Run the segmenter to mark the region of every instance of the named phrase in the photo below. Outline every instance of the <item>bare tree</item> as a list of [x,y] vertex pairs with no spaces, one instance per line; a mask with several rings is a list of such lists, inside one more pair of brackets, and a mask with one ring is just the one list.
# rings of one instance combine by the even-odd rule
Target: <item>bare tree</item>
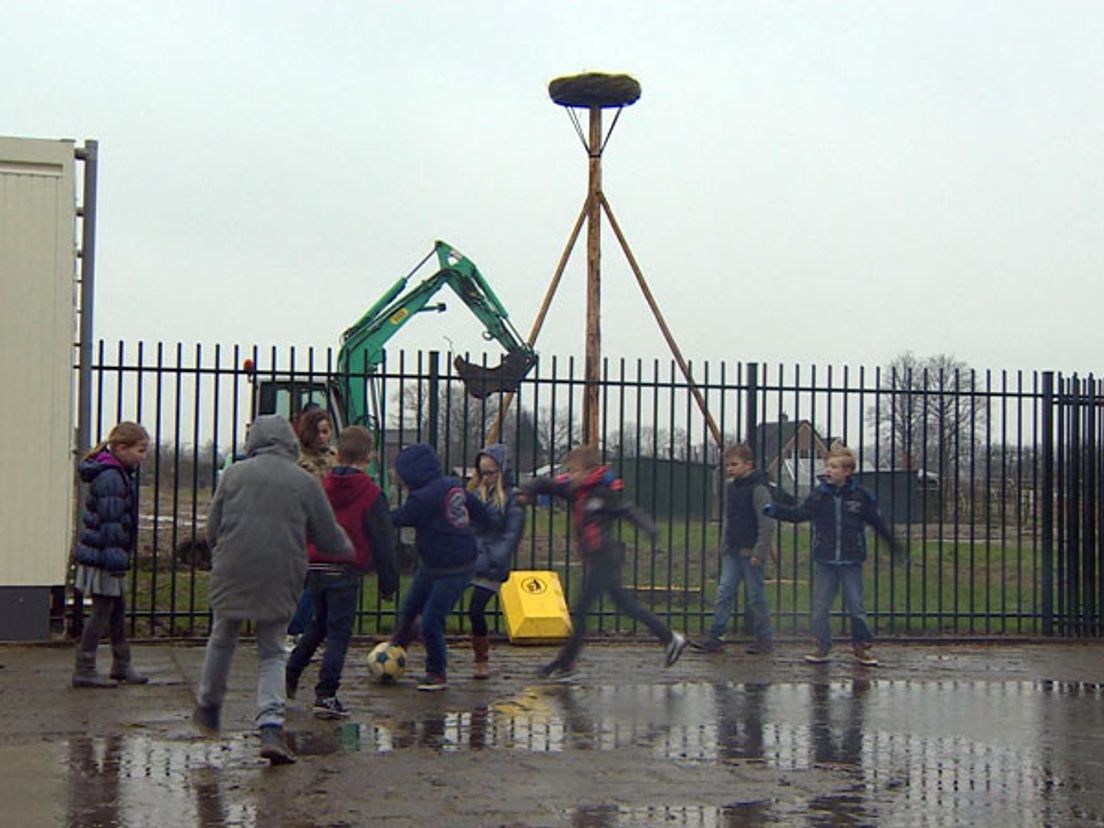
[[906,350],[881,369],[877,402],[867,411],[876,421],[879,452],[878,462],[882,467],[921,469],[937,474],[945,481],[969,473],[968,462],[989,417],[988,401],[980,392],[977,373],[964,362],[947,353],[921,358]]

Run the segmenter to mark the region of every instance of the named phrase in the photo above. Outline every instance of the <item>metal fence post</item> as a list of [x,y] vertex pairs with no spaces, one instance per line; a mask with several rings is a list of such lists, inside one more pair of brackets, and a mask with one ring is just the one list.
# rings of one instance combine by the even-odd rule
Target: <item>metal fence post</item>
[[1053,575],[1054,561],[1054,503],[1055,499],[1054,448],[1055,427],[1054,412],[1056,401],[1054,391],[1054,372],[1046,371],[1042,373],[1041,429],[1043,485],[1041,502],[1042,516],[1042,570],[1041,574],[1042,608],[1042,633],[1048,636],[1054,635],[1054,614],[1053,599],[1054,579]]
[[440,380],[439,376],[440,354],[437,350],[429,351],[429,378],[428,382],[429,408],[428,441],[435,451],[439,451],[439,414],[440,398],[439,394]]
[[744,441],[758,454],[757,446],[758,410],[758,363],[752,361],[746,365],[747,370],[745,437]]

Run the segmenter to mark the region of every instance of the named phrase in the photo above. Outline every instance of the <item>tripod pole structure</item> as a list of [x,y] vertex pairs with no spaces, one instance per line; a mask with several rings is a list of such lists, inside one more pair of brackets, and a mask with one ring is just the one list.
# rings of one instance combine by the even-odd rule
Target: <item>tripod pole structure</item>
[[599,395],[601,375],[601,196],[602,108],[593,104],[589,109],[589,182],[586,206],[587,220],[587,275],[586,308],[585,389],[583,405],[583,427],[582,442],[586,445],[597,445],[599,434]]
[[[601,231],[602,153],[610,134],[603,135],[602,109],[615,108],[618,112],[609,128],[611,133],[622,108],[636,102],[640,95],[640,84],[630,76],[599,73],[587,73],[553,79],[549,84],[549,94],[553,102],[566,108],[588,156],[588,190],[584,210],[587,222],[587,287],[585,347],[585,384],[583,404],[583,445],[597,445],[599,438],[599,412],[601,369]],[[585,135],[576,110],[587,110],[589,117],[588,129]]]
[[[589,198],[578,217],[548,287],[529,334],[527,342],[530,347],[534,346],[541,330],[552,301],[560,283],[564,271],[587,215]],[[509,391],[502,397],[497,415],[485,439],[488,444],[499,442],[504,419],[517,392]]]
[[619,242],[647,303],[652,311],[660,330],[672,353],[680,369],[718,447],[723,449],[723,435],[707,407],[704,397],[691,376],[689,366],[675,340],[635,258],[624,235],[614,217],[608,201],[604,195],[599,195],[601,205]]

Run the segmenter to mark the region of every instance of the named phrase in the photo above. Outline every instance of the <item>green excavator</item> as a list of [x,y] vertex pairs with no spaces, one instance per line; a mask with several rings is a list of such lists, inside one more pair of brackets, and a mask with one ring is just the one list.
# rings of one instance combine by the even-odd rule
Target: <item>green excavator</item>
[[[317,406],[328,409],[338,430],[348,424],[364,425],[376,434],[383,457],[384,427],[380,417],[381,403],[378,370],[384,359],[384,344],[419,313],[446,311],[445,302],[429,303],[447,285],[484,325],[484,339],[497,341],[505,351],[498,367],[485,368],[456,356],[453,364],[468,393],[477,398],[515,390],[536,362],[535,352],[516,331],[505,308],[474,263],[444,241],[437,240],[433,249],[406,276],[399,279],[351,326],[343,333],[335,372],[308,376],[258,372],[249,359],[244,367],[253,385],[253,415],[279,413],[293,419],[303,410]],[[435,255],[438,269],[408,290],[411,279]]]

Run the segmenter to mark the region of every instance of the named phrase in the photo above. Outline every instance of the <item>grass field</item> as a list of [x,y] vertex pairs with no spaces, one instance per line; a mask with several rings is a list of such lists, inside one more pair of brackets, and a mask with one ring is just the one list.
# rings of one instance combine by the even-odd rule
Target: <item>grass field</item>
[[[898,533],[910,552],[909,565],[891,561],[886,544],[871,542],[871,554],[865,566],[865,602],[872,626],[878,635],[1031,634],[1039,633],[1040,579],[1038,541],[1007,528],[981,536],[977,527],[961,527],[929,525]],[[658,522],[659,536],[654,548],[648,538],[627,524],[622,531],[627,548],[623,582],[635,587],[650,607],[673,626],[699,635],[711,618],[718,571],[719,523],[688,519]],[[207,571],[173,555],[173,547],[192,538],[192,503],[178,503],[175,536],[171,519],[157,521],[157,566],[153,566],[153,524],[144,530],[139,546],[145,551],[132,575],[132,593],[128,596],[137,635],[176,636],[205,635],[208,627]],[[777,535],[777,559],[767,567],[767,590],[775,631],[786,637],[807,635],[811,588],[808,526],[782,526]],[[567,518],[563,511],[535,509],[519,550],[517,569],[552,569],[559,573],[570,598],[578,589],[582,571],[569,548]],[[392,627],[394,606],[379,601],[374,577],[366,577],[357,634],[387,633]],[[602,606],[591,622],[591,628],[606,633],[635,633],[632,623]],[[466,631],[467,620],[458,612],[450,622],[451,633]],[[159,513],[172,516],[172,503],[162,503]],[[202,524],[194,532],[202,537]]]

